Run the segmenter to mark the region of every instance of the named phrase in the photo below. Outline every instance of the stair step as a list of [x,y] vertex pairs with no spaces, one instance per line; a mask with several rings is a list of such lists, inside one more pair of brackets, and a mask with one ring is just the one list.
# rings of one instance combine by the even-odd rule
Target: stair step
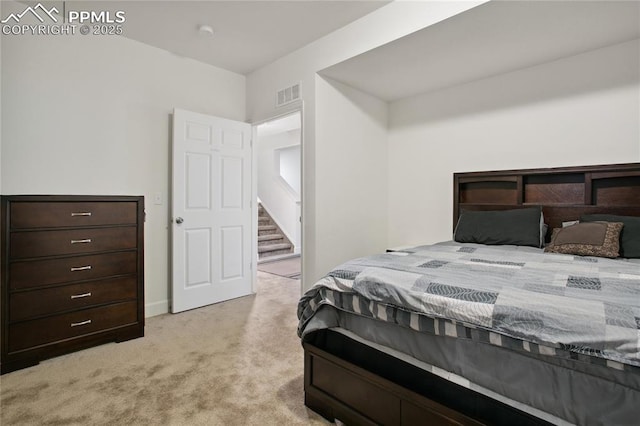
[[259,225],[258,228],[258,235],[261,236],[267,235],[274,234],[278,233],[278,229],[277,226],[273,225]]
[[280,244],[272,244],[268,245],[258,246],[258,252],[261,253],[278,251],[283,250],[289,250],[292,248],[291,244],[287,243],[284,243]]
[[259,260],[263,260],[268,259],[274,257],[278,257],[282,255],[289,255],[293,253],[293,248],[279,250],[268,252],[259,253]]
[[261,246],[282,243],[286,243],[289,241],[286,241],[284,236],[282,234],[278,233],[273,233],[275,234],[259,235],[258,238],[258,244],[259,248]]
[[269,217],[267,216],[263,216],[265,217],[258,217],[258,221],[259,225],[265,225],[270,224],[271,221]]
[[258,236],[258,242],[274,240],[282,239],[283,237],[283,235],[278,233],[274,234],[272,234],[262,235]]

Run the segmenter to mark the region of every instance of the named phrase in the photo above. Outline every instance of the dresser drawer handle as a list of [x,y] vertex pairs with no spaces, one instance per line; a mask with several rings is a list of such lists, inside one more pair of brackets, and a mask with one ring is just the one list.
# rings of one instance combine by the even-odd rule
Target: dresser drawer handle
[[92,295],[91,291],[86,293],[74,295],[70,295],[71,299],[77,299],[87,297],[93,296]]
[[91,324],[92,322],[91,320],[88,320],[84,321],[76,323],[71,323],[71,327],[75,327],[80,326]]
[[86,243],[91,243],[92,240],[90,239],[82,239],[80,240],[71,240],[71,244]]
[[72,212],[71,215],[72,217],[83,216],[92,216],[92,213],[90,212]]
[[92,268],[91,264],[86,266],[78,267],[71,267],[70,270],[72,272],[80,271],[91,270]]

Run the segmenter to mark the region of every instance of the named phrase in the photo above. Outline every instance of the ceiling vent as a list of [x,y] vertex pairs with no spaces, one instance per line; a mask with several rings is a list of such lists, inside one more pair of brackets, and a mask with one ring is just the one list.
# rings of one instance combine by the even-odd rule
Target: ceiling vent
[[300,83],[295,84],[295,85],[282,89],[277,92],[276,101],[276,106],[279,107],[293,102],[299,100],[301,96]]

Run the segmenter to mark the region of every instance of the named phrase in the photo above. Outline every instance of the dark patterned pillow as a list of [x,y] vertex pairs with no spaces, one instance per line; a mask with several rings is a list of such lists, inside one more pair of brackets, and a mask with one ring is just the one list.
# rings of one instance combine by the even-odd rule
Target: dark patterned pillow
[[586,222],[563,228],[557,228],[553,230],[550,244],[545,248],[545,252],[549,252],[587,256],[595,256],[600,257],[615,258],[619,256],[620,244],[620,234],[624,224],[620,222]]
[[580,218],[580,222],[606,221],[609,222],[622,222],[624,225],[623,229],[620,235],[620,256],[627,258],[640,258],[640,217],[602,214],[592,214],[590,215],[585,215]]

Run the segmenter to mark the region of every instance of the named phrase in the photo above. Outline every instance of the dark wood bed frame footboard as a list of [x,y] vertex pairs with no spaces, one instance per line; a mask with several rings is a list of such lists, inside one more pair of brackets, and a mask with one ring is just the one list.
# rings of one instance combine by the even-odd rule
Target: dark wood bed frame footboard
[[529,415],[474,391],[463,387],[382,352],[350,339],[342,334],[329,330],[320,330],[308,337],[303,345],[305,353],[305,405],[331,421],[338,419],[348,425],[481,425],[485,424],[530,426],[547,424]]
[[[338,419],[349,425],[387,424],[392,425],[475,425],[482,424],[505,425],[541,425],[545,422],[476,392],[455,384],[384,353],[352,340],[341,334],[327,330],[320,330],[307,337],[303,343],[305,356],[305,405],[331,421]],[[600,213],[640,217],[640,163],[462,173],[454,173],[453,228],[463,210],[502,210],[541,205],[549,229],[547,240],[553,228],[562,227],[562,222],[576,220],[582,215]]]

